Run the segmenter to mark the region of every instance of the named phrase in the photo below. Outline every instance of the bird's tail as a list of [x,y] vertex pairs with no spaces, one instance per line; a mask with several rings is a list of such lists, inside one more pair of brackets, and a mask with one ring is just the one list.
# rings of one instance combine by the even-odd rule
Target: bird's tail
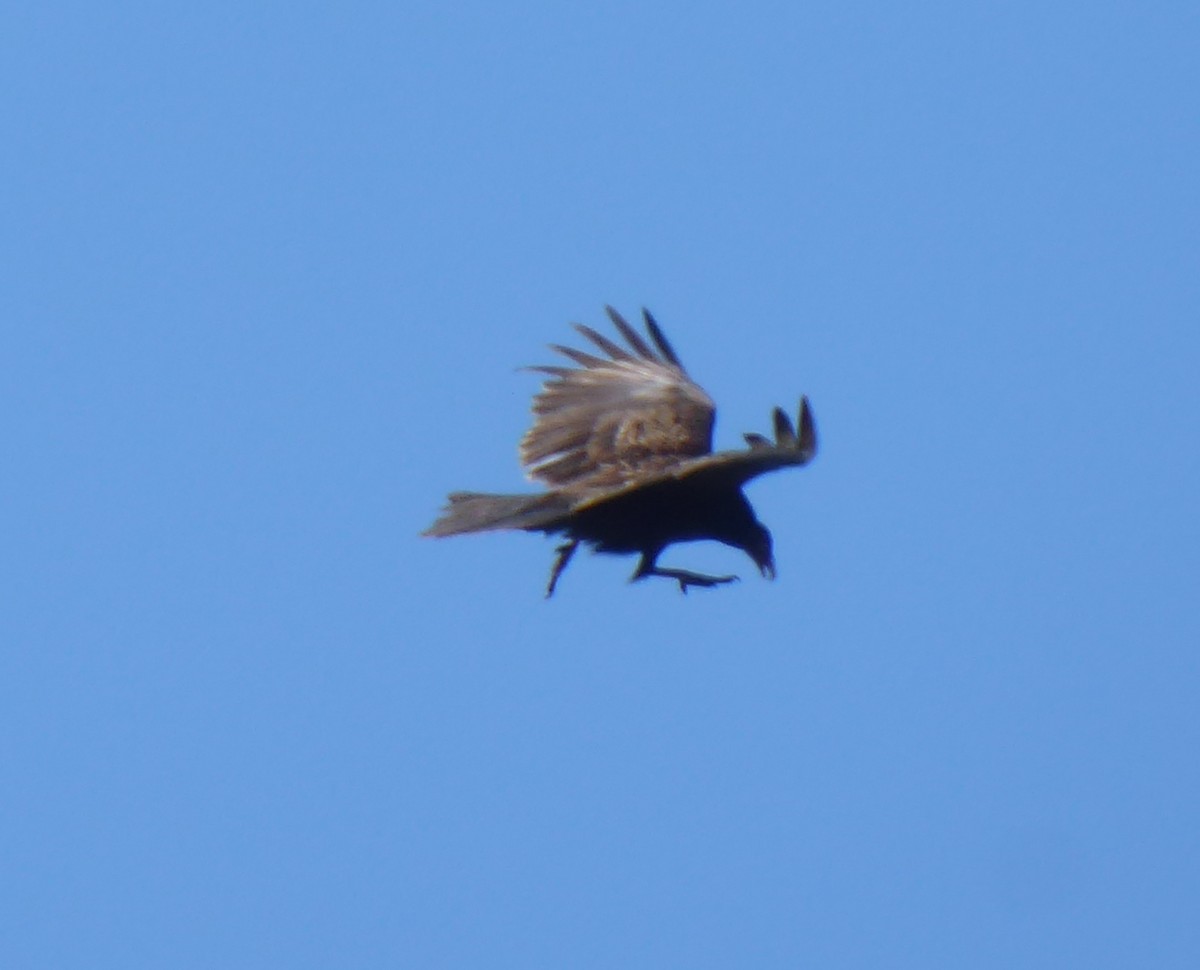
[[552,531],[553,523],[570,509],[566,499],[552,492],[532,495],[506,495],[466,492],[457,492],[449,495],[449,501],[439,517],[422,535],[440,537],[482,531],[516,529]]

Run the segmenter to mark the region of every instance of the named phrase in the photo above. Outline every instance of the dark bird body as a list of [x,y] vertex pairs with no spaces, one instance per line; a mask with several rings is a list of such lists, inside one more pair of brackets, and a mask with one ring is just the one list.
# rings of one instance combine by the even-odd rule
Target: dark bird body
[[655,575],[675,579],[685,593],[689,586],[713,586],[735,580],[734,576],[712,576],[657,566],[657,558],[669,544],[714,539],[745,551],[767,578],[774,578],[771,535],[755,516],[741,489],[745,481],[771,470],[808,463],[816,449],[816,432],[806,398],[801,398],[797,427],[778,407],[774,412],[774,440],[747,433],[747,450],[713,453],[710,446],[716,408],[705,392],[690,379],[651,314],[643,314],[654,349],[615,311],[608,307],[609,316],[630,347],[626,349],[588,327],[575,326],[608,357],[553,345],[579,367],[535,367],[550,378],[534,400],[535,423],[521,442],[521,457],[531,476],[550,485],[550,490],[532,496],[453,492],[444,513],[424,534],[432,536],[515,529],[562,535],[546,595],[552,595],[560,574],[581,542],[602,553],[641,555],[633,580]]

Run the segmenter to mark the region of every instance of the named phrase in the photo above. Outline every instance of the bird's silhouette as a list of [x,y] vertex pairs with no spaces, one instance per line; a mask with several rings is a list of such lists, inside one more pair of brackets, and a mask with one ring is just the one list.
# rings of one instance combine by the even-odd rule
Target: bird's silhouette
[[736,576],[712,576],[657,565],[658,556],[672,543],[711,539],[744,550],[767,579],[775,576],[771,534],[757,519],[741,488],[751,478],[783,467],[804,465],[814,456],[818,442],[808,398],[801,397],[796,425],[780,407],[773,411],[773,439],[749,432],[744,450],[712,452],[715,405],[701,387],[691,380],[651,313],[642,311],[650,343],[610,306],[606,310],[627,348],[582,324],[574,325],[604,356],[559,345],[551,346],[577,366],[543,366],[531,368],[548,376],[533,402],[535,421],[520,443],[520,459],[531,477],[549,487],[542,493],[508,495],[454,492],[441,515],[424,534],[437,537],[494,530],[521,530],[562,536],[545,595],[552,595],[561,574],[581,542],[601,553],[640,555],[632,580],[660,575],[677,581],[682,592],[693,586],[710,587],[734,581]]

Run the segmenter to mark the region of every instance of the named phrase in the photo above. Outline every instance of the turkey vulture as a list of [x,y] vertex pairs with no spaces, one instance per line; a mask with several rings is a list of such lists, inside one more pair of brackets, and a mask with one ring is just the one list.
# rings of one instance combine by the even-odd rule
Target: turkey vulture
[[642,311],[652,346],[612,307],[605,308],[627,348],[583,324],[573,326],[606,356],[557,345],[550,346],[578,366],[545,366],[528,368],[549,375],[533,402],[535,421],[520,443],[520,458],[529,476],[549,486],[543,493],[510,495],[457,492],[425,535],[439,537],[474,532],[514,529],[562,535],[566,541],[558,547],[545,596],[552,596],[558,580],[581,541],[600,553],[641,555],[631,582],[655,575],[676,580],[683,593],[691,586],[710,587],[734,581],[737,576],[710,576],[656,565],[659,555],[672,543],[711,539],[744,550],[766,578],[775,578],[771,535],[756,517],[741,488],[749,479],[779,468],[804,465],[816,454],[816,431],[807,398],[801,396],[796,426],[780,407],[773,410],[774,441],[760,434],[746,433],[747,450],[713,452],[711,442],[716,406],[702,388],[692,381],[651,313]]

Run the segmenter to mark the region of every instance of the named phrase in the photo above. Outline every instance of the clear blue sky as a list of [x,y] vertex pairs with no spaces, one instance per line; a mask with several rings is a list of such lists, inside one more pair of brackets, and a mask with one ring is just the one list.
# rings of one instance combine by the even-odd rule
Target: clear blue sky
[[[0,369],[0,537],[0,966],[16,968],[368,967],[1193,968],[1200,966],[1200,466],[1200,16],[1194,3],[516,3],[498,4],[10,4],[0,18]],[[631,560],[578,556],[550,603],[541,598],[554,544],[527,534],[419,540],[450,489],[524,489],[515,454],[536,380],[515,367],[542,361],[573,319],[600,326],[603,304],[654,310],[691,371],[719,403],[718,445],[769,426],[770,407],[811,396],[824,448],[811,467],[754,483],[750,497],[775,536],[779,580],[763,582],[740,554],[716,545],[675,548],[664,563],[743,574],[740,585],[682,597],[665,581],[626,586]]]

